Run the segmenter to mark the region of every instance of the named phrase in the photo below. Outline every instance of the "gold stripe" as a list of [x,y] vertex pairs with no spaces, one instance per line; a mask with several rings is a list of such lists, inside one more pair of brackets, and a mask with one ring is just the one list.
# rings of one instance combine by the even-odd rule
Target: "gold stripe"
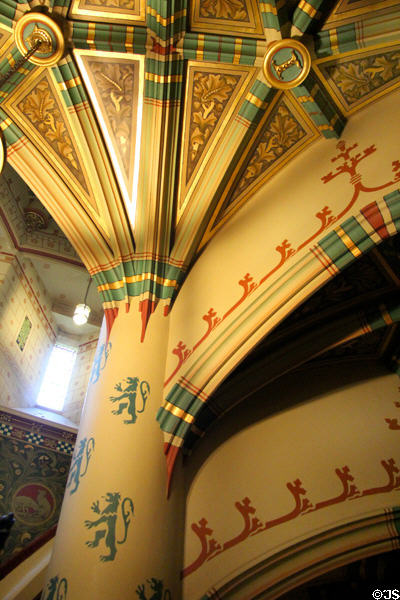
[[165,279],[155,275],[151,273],[143,273],[139,275],[135,275],[125,278],[125,280],[120,280],[115,282],[102,284],[98,286],[98,290],[101,291],[114,290],[121,289],[125,283],[129,284],[136,283],[148,280],[154,281],[156,283],[169,287],[176,287],[177,281],[175,280]]
[[198,47],[196,51],[196,58],[202,60],[204,57],[204,35],[199,35],[198,40]]
[[165,27],[169,25],[174,23],[176,18],[177,19],[183,16],[183,18],[186,14],[186,9],[184,9],[178,12],[170,17],[166,18],[163,18],[157,11],[157,10],[151,7],[147,7],[147,13],[155,18],[158,24],[159,23]]
[[59,89],[63,90],[70,89],[76,87],[81,84],[81,81],[79,77],[76,77],[69,80],[59,82]]
[[268,106],[268,102],[263,101],[256,96],[250,92],[246,95],[246,100],[258,108],[264,109]]
[[165,410],[178,417],[184,421],[190,424],[194,422],[194,416],[191,415],[187,413],[178,407],[166,401],[163,407]]
[[312,96],[311,96],[303,95],[305,96],[301,96],[297,97],[297,100],[302,103],[307,102],[314,102],[314,100]]
[[277,13],[277,9],[275,5],[268,3],[262,2],[261,1],[259,5],[261,10],[264,13],[271,13],[275,15],[276,17]]
[[132,26],[128,26],[127,29],[126,33],[126,37],[125,48],[128,50],[132,49],[133,45],[134,34],[133,31],[134,31]]
[[155,275],[151,273],[145,273],[138,275],[134,275],[126,278],[126,283],[135,283],[147,280],[151,280],[159,284],[167,286],[172,287],[176,286],[177,282],[176,280],[165,279]]
[[95,24],[93,23],[89,23],[88,28],[88,32],[87,41],[89,45],[94,45],[95,31]]
[[381,313],[382,317],[387,325],[389,325],[393,324],[393,321],[390,315],[387,310],[386,306],[383,304],[379,306]]
[[330,121],[330,122],[332,126],[336,123],[339,118],[339,115],[336,113],[332,118]]
[[336,232],[347,248],[352,254],[355,258],[359,257],[362,253],[359,249],[354,243],[345,231],[340,227],[336,229]]
[[242,39],[238,39],[238,37],[235,41],[234,51],[233,64],[239,64],[241,53],[242,43]]
[[305,0],[301,0],[298,5],[298,8],[308,15],[310,18],[314,18],[318,11],[311,5]]
[[334,54],[338,53],[339,49],[338,42],[337,29],[331,29],[329,33],[330,42],[332,53]]
[[330,132],[333,129],[331,125],[325,124],[323,125],[318,125],[318,130],[321,131],[329,130]]
[[145,74],[145,79],[151,81],[159,83],[164,83],[177,82],[182,81],[182,75],[160,75],[147,72]]

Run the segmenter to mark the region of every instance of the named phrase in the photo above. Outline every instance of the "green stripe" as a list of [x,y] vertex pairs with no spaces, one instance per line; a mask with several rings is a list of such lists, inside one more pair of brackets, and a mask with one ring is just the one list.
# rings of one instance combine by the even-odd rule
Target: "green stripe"
[[397,230],[400,231],[400,190],[396,190],[385,196],[384,195],[384,199],[392,216],[393,222]]

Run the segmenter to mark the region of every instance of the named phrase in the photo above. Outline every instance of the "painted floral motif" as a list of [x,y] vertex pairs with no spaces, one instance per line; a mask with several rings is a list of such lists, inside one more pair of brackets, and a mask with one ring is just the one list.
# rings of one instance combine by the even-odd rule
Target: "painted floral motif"
[[215,128],[217,123],[227,104],[239,80],[240,75],[206,73],[202,72],[195,72],[193,79],[194,84],[191,122],[189,131],[190,147],[186,179],[188,180],[192,174],[209,139]]
[[286,105],[282,102],[272,114],[270,119],[267,122],[260,140],[252,157],[246,169],[235,190],[231,200],[232,201],[241,194],[244,190],[279,158],[283,155],[293,146],[307,134],[289,110]]
[[246,4],[243,0],[200,0],[200,16],[209,18],[230,19],[237,21],[248,21],[249,19]]
[[132,121],[134,82],[134,66],[130,64],[95,62],[91,62],[90,66],[97,85],[114,135],[117,141],[119,150],[126,173],[129,173],[130,160]]
[[375,90],[383,86],[400,75],[400,51],[394,51],[378,55],[372,56],[335,65],[327,68],[328,73],[338,87],[348,104],[351,105]]
[[46,140],[61,159],[68,167],[73,169],[74,174],[82,185],[85,185],[78,159],[73,147],[71,139],[64,122],[61,112],[58,107],[56,99],[51,89],[48,81],[44,77],[23,100],[18,107],[30,122],[40,133]]

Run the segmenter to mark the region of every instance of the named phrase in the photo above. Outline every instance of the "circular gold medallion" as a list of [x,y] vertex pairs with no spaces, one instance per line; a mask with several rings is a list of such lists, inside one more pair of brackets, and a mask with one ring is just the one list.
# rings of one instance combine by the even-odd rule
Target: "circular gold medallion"
[[307,49],[301,42],[291,39],[283,39],[278,41],[273,42],[268,45],[263,65],[263,71],[268,84],[272,87],[280,89],[289,89],[297,86],[304,81],[310,71],[311,63],[311,58]]
[[63,54],[65,45],[62,31],[55,21],[48,16],[44,14],[36,12],[25,13],[17,22],[15,32],[15,42],[21,54],[26,55],[35,45],[39,47],[29,59],[29,61],[37,65],[44,66],[53,66],[59,61]]

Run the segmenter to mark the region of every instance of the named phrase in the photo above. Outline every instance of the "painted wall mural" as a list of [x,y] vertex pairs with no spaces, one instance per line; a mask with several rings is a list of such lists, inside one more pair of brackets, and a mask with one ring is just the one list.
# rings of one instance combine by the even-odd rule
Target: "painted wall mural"
[[[127,377],[125,380],[126,384],[118,383],[114,386],[114,389],[122,393],[118,396],[110,396],[109,400],[113,403],[119,402],[117,409],[112,410],[112,414],[117,415],[121,415],[125,410],[131,418],[123,420],[125,424],[134,424],[137,419],[137,413],[143,413],[145,409],[146,403],[150,393],[150,386],[148,382],[144,380],[141,381],[139,386],[139,377]],[[143,406],[139,409],[136,405],[136,399],[139,392]],[[127,402],[121,402],[125,397]]]
[[14,512],[16,520],[3,550],[0,554],[0,562],[4,564],[19,553],[25,547],[50,529],[57,523],[76,436],[71,432],[30,420],[4,411],[0,411],[0,514]]
[[72,458],[70,471],[66,487],[70,495],[74,494],[78,489],[81,479],[86,475],[91,457],[95,448],[95,441],[93,437],[88,438],[84,437],[77,445],[76,449]]
[[57,575],[50,579],[45,588],[42,595],[42,600],[67,600],[68,584],[67,579],[64,577],[61,578]]
[[348,465],[335,469],[335,473],[339,480],[343,491],[331,498],[313,502],[307,497],[307,492],[303,485],[302,481],[298,478],[292,482],[287,482],[286,486],[294,499],[294,507],[290,512],[272,520],[263,520],[256,516],[256,509],[252,504],[250,498],[246,497],[241,501],[236,501],[234,505],[243,519],[243,527],[241,531],[230,539],[222,543],[214,539],[213,530],[208,524],[208,519],[203,518],[197,523],[192,523],[191,528],[198,538],[201,548],[198,557],[182,570],[182,577],[186,577],[198,569],[204,562],[208,561],[250,537],[258,534],[303,515],[343,502],[375,494],[387,493],[400,489],[400,470],[393,458],[380,460],[384,473],[382,486],[368,488],[360,491],[355,482],[355,478],[352,474]]
[[[147,586],[146,584],[139,585],[136,590],[136,594],[140,600],[172,600],[170,589],[164,588],[164,584],[162,580],[156,578],[146,579],[150,589],[146,590]],[[152,594],[147,597],[147,593]]]
[[[90,548],[97,548],[102,540],[104,540],[104,544],[109,553],[100,555],[100,561],[105,562],[114,560],[117,552],[117,545],[124,544],[127,538],[128,530],[134,511],[134,506],[131,498],[125,497],[121,503],[121,494],[118,492],[108,492],[101,498],[104,498],[103,508],[100,508],[100,501],[97,500],[92,503],[91,509],[99,518],[92,520],[85,520],[84,524],[86,528],[90,529],[95,528],[95,535],[94,539],[86,541],[86,545]],[[123,537],[119,540],[116,539],[117,533],[117,527],[122,519],[123,525]],[[104,528],[98,528],[104,524]]]
[[[177,359],[177,364],[164,383],[166,387],[174,378],[188,359],[206,339],[211,333],[216,328],[244,302],[248,296],[265,283],[276,273],[281,269],[284,264],[301,250],[316,240],[329,227],[335,223],[341,222],[357,201],[362,193],[368,194],[386,189],[400,181],[400,160],[392,160],[393,178],[389,181],[371,186],[364,184],[362,174],[358,169],[358,165],[378,150],[374,144],[359,151],[357,143],[349,145],[346,141],[340,140],[336,145],[338,152],[330,161],[337,164],[335,170],[321,177],[323,184],[327,184],[337,177],[347,175],[352,189],[352,194],[345,206],[339,213],[333,214],[329,206],[324,206],[315,215],[319,223],[316,231],[300,244],[297,248],[293,248],[289,240],[285,239],[276,248],[279,258],[277,264],[256,283],[250,273],[246,273],[238,283],[242,290],[241,296],[222,316],[218,316],[212,307],[202,317],[208,327],[202,337],[190,348],[182,339],[171,352]],[[364,207],[362,211],[366,218],[372,212],[373,204]]]

